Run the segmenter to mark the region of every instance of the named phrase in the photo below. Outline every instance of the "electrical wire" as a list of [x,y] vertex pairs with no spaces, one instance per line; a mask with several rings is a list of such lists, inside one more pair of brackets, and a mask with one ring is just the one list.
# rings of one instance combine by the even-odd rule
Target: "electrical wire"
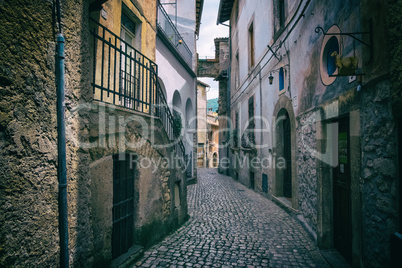
[[[277,48],[274,52],[276,53],[281,47],[281,46],[287,39],[299,22],[302,17],[304,17],[304,14],[311,0],[307,0],[306,4],[305,4],[303,9],[296,21],[292,26],[280,43]],[[234,105],[239,99],[246,91],[260,72],[263,70],[270,61],[274,55],[272,52],[271,56],[263,66],[255,74],[251,81],[242,91],[236,98],[233,102],[231,98],[231,104],[230,106]],[[303,1],[300,1],[299,5],[295,13],[290,21],[287,25],[285,29],[289,26],[292,21],[296,16],[297,15]],[[260,60],[256,66],[258,66],[270,51],[271,50],[267,50]],[[253,72],[251,72],[239,88],[243,87],[243,86],[247,80],[248,81]],[[273,47],[278,39],[280,38],[276,39],[271,47]]]

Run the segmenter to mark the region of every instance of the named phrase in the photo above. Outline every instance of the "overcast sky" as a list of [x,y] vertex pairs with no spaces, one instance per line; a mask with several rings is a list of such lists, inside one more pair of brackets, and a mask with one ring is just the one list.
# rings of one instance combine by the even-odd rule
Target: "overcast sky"
[[[200,31],[199,38],[197,42],[197,50],[200,59],[207,57],[214,58],[215,52],[215,48],[214,39],[220,37],[228,37],[229,33],[228,26],[216,25],[218,9],[220,0],[204,0],[204,3],[201,21]],[[218,82],[214,81],[213,82],[213,78],[197,78],[205,83],[209,84],[211,87],[207,94],[207,99],[218,98]]]

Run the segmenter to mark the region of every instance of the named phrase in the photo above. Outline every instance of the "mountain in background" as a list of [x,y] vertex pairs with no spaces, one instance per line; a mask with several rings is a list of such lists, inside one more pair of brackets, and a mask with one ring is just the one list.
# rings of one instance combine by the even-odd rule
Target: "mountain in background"
[[218,112],[218,108],[219,106],[218,102],[218,98],[214,98],[216,99],[211,99],[207,100],[207,112],[209,111],[209,107],[210,109],[211,107],[213,112]]

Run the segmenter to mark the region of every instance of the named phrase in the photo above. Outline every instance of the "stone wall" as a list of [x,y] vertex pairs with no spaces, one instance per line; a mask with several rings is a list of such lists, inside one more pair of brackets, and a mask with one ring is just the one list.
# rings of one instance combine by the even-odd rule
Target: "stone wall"
[[222,131],[225,129],[229,129],[231,127],[225,117],[229,115],[228,114],[227,89],[228,91],[227,85],[228,81],[225,79],[220,79],[219,82],[219,101],[218,99],[219,107],[218,111],[219,121],[219,127],[221,130],[219,133],[219,145],[221,146],[219,149],[219,162],[218,169],[219,173],[226,174],[228,168],[227,161],[225,165],[225,161],[227,160],[228,154],[228,143],[230,139],[230,131]]
[[361,104],[362,110],[361,114],[362,136],[362,176],[363,184],[362,188],[363,218],[364,225],[363,234],[364,239],[363,248],[366,264],[372,266],[388,266],[390,255],[390,235],[397,230],[397,197],[398,193],[397,188],[397,154],[396,125],[393,119],[390,96],[390,83],[388,79],[368,85],[362,89]]
[[[101,263],[107,260],[111,261],[111,248],[113,188],[112,180],[113,176],[112,172],[113,164],[112,156],[121,152],[131,154],[130,162],[136,165],[136,174],[134,196],[134,217],[135,231],[134,243],[149,246],[180,225],[187,219],[187,188],[184,167],[174,160],[176,153],[171,147],[161,146],[170,143],[159,119],[154,117],[141,115],[115,106],[102,103],[93,103],[91,113],[91,130],[87,135],[82,137],[82,141],[90,141],[94,144],[94,148],[90,149],[91,161],[91,192],[92,196],[91,205],[93,212],[92,229],[102,236],[94,239],[95,252],[95,263]],[[177,182],[180,186],[180,206],[174,205],[174,187]]]
[[220,71],[219,66],[219,61],[216,59],[198,59],[197,70],[197,76],[202,77],[211,77],[215,78],[219,75]]
[[297,174],[299,189],[299,203],[298,208],[304,222],[307,224],[309,231],[315,235],[317,231],[316,229],[317,223],[317,208],[318,204],[317,195],[317,172],[316,159],[312,154],[312,150],[317,151],[316,126],[316,113],[314,112],[308,112],[302,115],[297,118],[297,131],[298,135],[296,136],[297,150]]
[[388,40],[389,44],[393,44],[389,47],[390,59],[390,75],[392,86],[392,102],[395,113],[401,114],[402,112],[402,94],[402,33],[399,27],[402,23],[402,16],[399,15],[402,11],[402,4],[400,1],[396,1],[388,0],[386,5],[387,9],[387,20],[388,36]]
[[51,1],[1,1],[0,6],[0,33],[1,37],[0,48],[0,220],[1,224],[0,233],[0,267],[6,267],[51,266],[58,262],[58,215],[57,198],[58,189],[56,163],[57,159],[56,122],[56,96],[54,72],[55,38],[52,17],[53,10]]
[[[55,65],[55,35],[57,31],[52,15],[54,11],[53,1],[19,1],[10,3],[2,3],[1,33],[5,41],[0,61],[1,71],[1,105],[2,119],[1,135],[2,139],[1,158],[5,163],[0,166],[2,176],[1,213],[2,217],[1,250],[1,266],[25,267],[30,266],[51,266],[59,262],[58,202],[56,110]],[[68,142],[67,147],[67,166],[70,264],[90,265],[92,250],[92,233],[90,227],[89,188],[90,182],[88,174],[89,156]],[[78,102],[90,99],[92,94],[89,85],[89,57],[84,57],[89,51],[89,32],[82,29],[87,29],[88,7],[86,2],[78,1],[67,1],[62,3],[63,20],[66,52],[65,66],[66,108],[67,114]],[[76,133],[89,130],[84,120],[73,122]]]

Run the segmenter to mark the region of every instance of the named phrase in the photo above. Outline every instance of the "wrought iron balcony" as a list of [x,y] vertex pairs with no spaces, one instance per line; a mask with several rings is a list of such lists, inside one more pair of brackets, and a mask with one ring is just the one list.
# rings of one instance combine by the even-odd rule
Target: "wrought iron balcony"
[[91,19],[93,27],[91,26],[93,62],[93,79],[92,83],[94,99],[104,102],[110,103],[140,112],[150,114],[154,114],[155,110],[153,106],[156,102],[157,94],[157,80],[158,74],[157,65],[151,60],[135,49],[118,36],[102,25]]
[[94,99],[103,102],[112,104],[142,113],[159,117],[170,140],[179,158],[185,161],[186,157],[183,143],[181,139],[181,134],[174,127],[172,114],[167,104],[166,98],[158,82],[158,71],[157,64],[138,51],[104,26],[91,18],[91,30],[93,61],[93,76],[91,85],[93,89]]
[[179,53],[192,70],[192,66],[193,56],[191,51],[178,31],[176,27],[170,18],[166,11],[161,4],[158,4],[158,14],[157,25],[158,29]]

